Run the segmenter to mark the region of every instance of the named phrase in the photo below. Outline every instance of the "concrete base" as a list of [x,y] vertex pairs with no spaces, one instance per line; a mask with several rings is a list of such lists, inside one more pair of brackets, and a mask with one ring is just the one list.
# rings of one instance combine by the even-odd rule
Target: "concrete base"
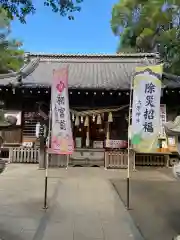
[[38,167],[38,170],[45,170],[45,168]]

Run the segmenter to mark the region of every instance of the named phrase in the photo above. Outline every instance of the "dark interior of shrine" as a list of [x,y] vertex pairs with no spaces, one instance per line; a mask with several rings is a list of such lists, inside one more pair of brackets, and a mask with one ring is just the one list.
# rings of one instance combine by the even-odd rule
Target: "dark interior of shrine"
[[[94,109],[107,109],[114,108],[126,105],[127,107],[123,110],[113,113],[113,121],[110,125],[110,134],[113,139],[127,139],[127,128],[128,126],[127,121],[128,113],[128,109],[130,94],[130,90],[105,90],[74,89],[69,89],[69,97],[70,109],[73,109],[77,111],[82,111]],[[0,109],[20,111],[28,113],[37,112],[38,114],[39,108],[39,103],[41,106],[41,110],[48,116],[50,104],[51,91],[50,88],[27,88],[19,87],[15,89],[11,87],[0,87]],[[168,113],[174,111],[174,114],[171,118],[180,114],[180,89],[164,89],[161,99],[161,103],[167,105],[167,119],[173,120],[168,117],[169,115]],[[106,128],[105,124],[106,118],[99,126],[94,122],[90,122],[91,130],[91,139],[96,140],[104,139],[105,137]],[[24,114],[22,114],[22,122],[21,126],[14,127],[14,138],[19,136],[17,141],[20,141],[22,137],[21,133],[26,121]],[[82,123],[79,127],[74,127],[74,137],[79,134],[79,129],[81,129],[81,135],[85,135],[87,131],[86,126],[85,128]],[[35,121],[41,120],[40,116],[36,114]],[[107,118],[107,112],[104,117]]]

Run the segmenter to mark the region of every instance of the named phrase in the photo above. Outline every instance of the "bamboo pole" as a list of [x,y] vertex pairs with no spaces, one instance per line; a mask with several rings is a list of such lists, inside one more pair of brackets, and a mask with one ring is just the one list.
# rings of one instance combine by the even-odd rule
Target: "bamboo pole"
[[47,199],[48,183],[48,175],[49,159],[49,155],[48,150],[50,146],[50,142],[51,130],[51,124],[52,110],[52,106],[50,102],[49,120],[48,139],[47,145],[46,156],[45,172],[45,182],[44,197],[44,204],[43,209],[47,209],[48,207],[47,203]]
[[[127,174],[127,208],[129,211],[130,207],[130,140],[129,133],[128,134],[128,159]],[[131,77],[130,95],[129,106],[128,126],[128,132],[129,130],[129,128],[131,124],[130,125],[131,119],[132,103],[132,99],[133,89],[132,83],[133,81]]]

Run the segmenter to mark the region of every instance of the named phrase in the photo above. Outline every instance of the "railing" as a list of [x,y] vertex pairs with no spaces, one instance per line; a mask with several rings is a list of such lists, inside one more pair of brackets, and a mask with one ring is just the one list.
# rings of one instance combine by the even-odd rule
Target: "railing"
[[140,154],[138,154],[140,153],[136,154],[136,166],[157,166],[159,167],[164,166],[168,166],[169,164],[169,155],[165,154],[157,154],[159,153],[153,154],[142,154],[144,153]]
[[40,149],[38,148],[34,148],[18,147],[14,147],[9,149],[9,158],[10,162],[15,163],[38,163],[39,161]]
[[54,154],[50,154],[49,157],[49,167],[60,167],[58,168],[63,167],[67,167],[68,165],[68,160],[69,160],[66,155],[60,155]]
[[99,150],[97,149],[81,149],[74,151],[74,152],[70,157],[69,165],[72,166],[82,166],[86,167],[97,166],[99,167],[104,166],[104,157],[105,159],[104,153],[104,149]]
[[[40,153],[40,149],[38,148],[16,147],[12,147],[10,148],[9,149],[9,155],[8,152],[8,148],[2,150],[7,152],[6,156],[1,156],[1,158],[6,159],[10,162],[13,163],[38,163],[39,161]],[[169,155],[167,154],[136,154],[136,157],[134,151],[130,151],[130,166],[131,168],[135,168],[135,164],[137,166],[169,166]],[[118,168],[123,169],[127,168],[128,162],[128,154],[127,150],[112,150],[110,151],[106,151],[105,154],[105,162],[104,164],[106,169],[111,168]],[[67,160],[67,156],[59,155],[51,155],[49,159],[49,167],[67,167],[68,163]],[[77,159],[72,159],[72,156],[70,156],[69,161],[69,166],[72,166],[76,163]],[[94,161],[92,165],[97,165],[98,161],[98,156],[95,155],[93,159],[89,159]],[[103,159],[99,161],[103,163]],[[80,159],[81,161],[81,165],[82,163],[82,159]],[[104,154],[103,152],[100,154]]]
[[[114,151],[106,151],[105,154],[105,167],[106,169],[111,168],[127,168],[128,164],[128,151],[126,150],[116,150],[118,151],[112,150]],[[133,151],[130,151],[130,160],[131,168],[134,167],[135,155]]]

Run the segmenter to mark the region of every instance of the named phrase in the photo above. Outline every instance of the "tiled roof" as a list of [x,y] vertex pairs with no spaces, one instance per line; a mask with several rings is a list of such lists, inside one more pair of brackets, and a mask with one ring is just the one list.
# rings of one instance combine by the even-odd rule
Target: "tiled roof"
[[30,65],[34,64],[33,71],[31,66],[29,65],[30,74],[23,78],[23,84],[35,84],[43,86],[52,85],[52,75],[53,69],[57,69],[69,65],[69,88],[74,89],[125,89],[129,89],[130,85],[130,81],[134,74],[136,66],[142,66],[151,64],[155,64],[157,60],[157,54],[130,54],[108,55],[59,55],[37,54],[31,54],[30,57],[31,61]]
[[18,73],[17,73],[11,72],[13,73],[4,74],[0,74],[0,85],[6,85],[12,83],[17,82],[18,78]]
[[[15,73],[4,76],[0,75],[0,84],[4,83],[5,84],[11,81],[15,82],[21,76],[22,81],[22,85],[27,86],[51,86],[52,82],[52,73],[54,69],[57,69],[69,65],[69,88],[74,89],[105,89],[109,90],[124,89],[130,89],[130,82],[135,72],[135,67],[138,66],[152,65],[156,64],[159,60],[159,55],[154,53],[135,53],[133,54],[119,54],[109,55],[105,54],[97,55],[87,55],[83,54],[79,55],[55,54],[27,54],[25,58],[29,59],[29,63],[22,68],[19,73]],[[171,81],[171,86],[177,85],[180,86],[177,81],[171,80],[173,81],[165,80],[168,87]]]
[[180,76],[178,76],[171,74],[168,73],[164,73],[163,76],[163,82],[164,86],[171,89],[180,88]]

